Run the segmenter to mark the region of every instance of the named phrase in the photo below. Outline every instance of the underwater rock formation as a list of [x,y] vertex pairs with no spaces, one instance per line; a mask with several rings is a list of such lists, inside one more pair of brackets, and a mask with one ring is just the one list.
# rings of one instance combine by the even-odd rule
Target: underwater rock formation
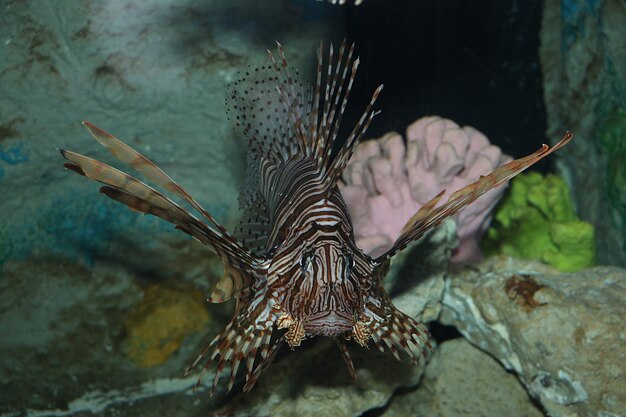
[[[343,176],[345,183],[340,188],[348,206],[354,225],[356,242],[365,252],[373,256],[378,255],[390,247],[409,218],[424,204],[442,190],[446,190],[442,202],[454,192],[511,159],[490,143],[482,133],[470,126],[460,127],[453,121],[436,116],[430,116],[419,119],[407,128],[407,145],[398,133],[389,133],[379,139],[364,142],[358,146]],[[457,224],[459,244],[452,259],[455,263],[479,259],[481,254],[478,242],[489,225],[491,211],[507,187],[502,186],[487,193],[454,217]]]
[[535,172],[529,172],[512,179],[510,190],[497,208],[492,225],[488,231],[483,244],[487,251],[529,259],[538,259],[564,272],[573,272],[592,266],[595,259],[594,227],[589,223],[580,221],[576,215],[567,185],[561,177],[554,175],[544,176]]
[[[120,207],[96,198],[97,192],[84,184],[74,184],[54,163],[51,153],[59,145],[83,148],[84,133],[79,121],[88,116],[103,127],[113,128],[142,151],[148,151],[176,179],[201,199],[217,218],[233,228],[238,218],[237,197],[245,160],[239,143],[232,138],[232,131],[224,112],[226,85],[245,64],[266,61],[265,48],[279,38],[294,52],[291,62],[299,68],[309,69],[310,51],[343,27],[336,19],[342,10],[330,7],[323,17],[311,13],[304,15],[304,5],[287,0],[264,2],[249,0],[230,2],[211,0],[137,2],[123,0],[114,2],[74,1],[43,5],[29,2],[3,3],[0,15],[0,36],[3,40],[0,64],[0,189],[12,198],[0,200],[0,264],[9,259],[25,259],[32,255],[52,253],[91,264],[94,257],[115,257],[139,250],[128,262],[135,262],[148,256],[177,258],[176,253],[164,251],[164,240],[171,239],[188,242],[187,238],[152,218],[141,218]],[[182,163],[176,166],[170,164],[173,159]]]
[[397,394],[383,416],[422,416],[455,417],[463,416],[480,417],[511,416],[541,417],[545,415],[529,401],[528,395],[515,376],[509,373],[492,357],[460,337],[445,342],[440,345],[425,370],[419,389]]
[[187,285],[170,286],[162,284],[152,284],[145,290],[143,299],[130,311],[126,323],[126,351],[129,358],[139,365],[145,367],[150,367],[162,364],[174,353],[179,349],[185,336],[204,329],[209,320],[209,314],[206,303],[206,297],[202,292],[191,286]]
[[594,225],[599,263],[626,266],[626,60],[626,37],[624,33],[626,18],[626,7],[623,0],[600,0],[596,1],[576,0],[546,0],[543,4],[543,13],[541,31],[540,55],[544,84],[543,90],[547,113],[548,137],[566,127],[576,134],[577,144],[563,153],[559,169],[570,185],[578,212],[582,219]]
[[626,336],[622,319],[626,316],[626,270],[615,267],[595,267],[576,273],[562,274],[543,264],[503,257],[488,259],[461,273],[452,274],[446,285],[441,319],[445,324],[454,325],[471,342],[495,357],[509,370],[515,373],[531,395],[539,401],[550,416],[616,416],[626,414],[626,352],[623,348]]
[[[146,282],[160,282],[158,286],[170,288],[196,288],[184,295],[189,303],[198,303],[202,309],[210,286],[207,278],[215,263],[215,257],[188,245],[186,249],[178,252],[192,267],[181,262],[165,265],[153,259],[144,259],[144,271],[133,271],[116,262],[112,265],[103,261],[87,267],[75,261],[58,258],[41,259],[37,262],[7,261],[0,283],[0,333],[7,336],[0,339],[0,376],[0,416],[26,415],[28,411],[48,416],[78,415],[82,412],[98,415],[113,410],[119,415],[136,416],[154,415],[154,402],[159,398],[159,411],[189,410],[190,416],[197,407],[211,408],[211,403],[207,395],[200,395],[193,401],[189,401],[191,389],[198,377],[182,378],[184,368],[196,354],[202,335],[187,332],[178,349],[162,364],[148,368],[141,367],[128,358],[127,343],[133,332],[129,333],[126,323],[143,299]],[[203,325],[203,330],[211,332],[226,321],[231,313],[220,306],[212,306],[211,321]],[[171,335],[177,331],[174,323],[164,322]],[[150,345],[163,355],[165,346]],[[150,332],[143,332],[144,341],[151,342]],[[200,290],[204,295],[190,301]],[[156,270],[160,268],[169,272],[160,275]],[[164,312],[168,309],[163,305],[156,308]]]

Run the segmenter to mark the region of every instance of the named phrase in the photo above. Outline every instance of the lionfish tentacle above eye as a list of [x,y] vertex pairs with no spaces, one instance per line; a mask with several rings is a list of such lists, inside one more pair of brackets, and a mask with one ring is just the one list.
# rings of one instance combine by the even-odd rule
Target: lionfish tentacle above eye
[[[121,161],[130,165],[158,187],[153,188],[136,178],[104,163],[74,152],[61,150],[68,169],[104,184],[102,193],[134,210],[162,218],[214,250],[223,261],[224,273],[210,297],[210,302],[222,302],[231,298],[236,300],[234,315],[229,323],[206,347],[189,368],[188,373],[206,358],[197,386],[206,372],[215,364],[211,394],[228,366],[228,391],[233,387],[239,368],[246,367],[244,391],[249,391],[274,359],[278,350],[286,343],[293,349],[306,338],[329,335],[337,342],[350,376],[357,377],[346,343],[349,339],[366,348],[371,341],[380,351],[390,351],[398,360],[407,357],[415,363],[430,352],[428,332],[423,325],[396,309],[381,283],[395,254],[482,195],[566,144],[573,137],[569,132],[553,147],[545,146],[529,156],[508,163],[453,194],[446,202],[438,207],[443,191],[413,215],[390,250],[374,260],[355,245],[349,212],[336,184],[357,144],[378,112],[373,108],[383,86],[377,88],[357,123],[345,140],[339,143],[338,134],[360,61],[353,58],[355,46],[344,41],[336,51],[331,43],[326,59],[322,45],[317,52],[317,70],[314,86],[305,85],[296,71],[289,66],[282,45],[278,44],[278,55],[268,51],[269,59],[265,65],[247,67],[227,88],[226,113],[236,133],[248,141],[246,179],[239,200],[243,215],[239,226],[232,235],[189,194],[151,161],[129,146],[88,122],[84,122],[91,135]],[[184,207],[189,205],[200,217]],[[165,191],[183,202],[176,202]]]

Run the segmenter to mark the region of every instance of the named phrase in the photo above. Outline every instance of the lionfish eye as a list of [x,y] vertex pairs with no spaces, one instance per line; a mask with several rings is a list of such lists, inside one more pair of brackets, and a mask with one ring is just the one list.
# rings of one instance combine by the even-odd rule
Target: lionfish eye
[[308,266],[311,261],[313,255],[311,252],[307,252],[303,254],[300,264],[303,271],[305,271],[308,267]]
[[346,276],[350,276],[352,269],[354,265],[354,261],[352,256],[350,255],[345,255],[344,258],[345,258],[346,272]]
[[275,245],[269,249],[264,256],[267,259],[274,257],[278,249],[279,245]]

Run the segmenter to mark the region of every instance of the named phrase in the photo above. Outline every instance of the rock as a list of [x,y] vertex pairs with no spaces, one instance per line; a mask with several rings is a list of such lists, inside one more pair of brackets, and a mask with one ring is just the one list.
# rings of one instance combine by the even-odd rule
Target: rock
[[464,339],[458,338],[442,343],[425,369],[424,376],[417,389],[397,395],[385,411],[384,416],[430,416],[447,417],[470,416],[474,417],[511,416],[540,417],[545,415],[535,407],[529,399],[528,395],[515,376],[509,373],[491,356],[472,345]]
[[[166,345],[159,346],[161,354],[170,357],[165,363],[149,368],[140,367],[128,358],[128,337],[136,341],[136,336],[142,336],[148,353],[156,349],[149,331],[150,318],[145,316],[140,329],[136,322],[128,333],[126,325],[132,313],[144,304],[144,283],[158,278],[126,270],[121,264],[113,266],[100,264],[88,268],[75,262],[57,258],[36,262],[7,262],[0,283],[0,360],[0,416],[26,415],[27,411],[34,415],[61,416],[82,412],[95,414],[116,409],[119,415],[147,416],[155,413],[136,413],[130,411],[149,407],[139,404],[164,395],[170,396],[170,403],[181,405],[188,400],[198,375],[182,378],[185,368],[198,353],[201,338],[206,334],[213,335],[227,319],[221,306],[211,306],[211,321],[198,330],[189,325],[176,329],[175,324],[161,319],[166,331]],[[164,279],[157,285],[161,288],[192,288],[184,297],[187,305],[201,303],[206,299],[209,287],[205,276],[194,280],[182,274]],[[195,399],[206,407],[210,407],[211,402],[205,393]],[[167,345],[173,341],[180,344],[174,353]],[[163,313],[168,307],[162,304],[154,313]],[[192,300],[201,289],[205,295]]]
[[564,177],[568,180],[580,217],[594,225],[598,252],[598,263],[626,266],[626,172],[626,87],[626,37],[624,31],[626,8],[622,0],[602,0],[590,2],[583,0],[546,0],[543,4],[539,49],[542,71],[544,98],[547,116],[548,136],[560,137],[564,130],[571,130],[575,137],[571,144],[558,155],[561,159],[558,167]]
[[185,336],[203,330],[208,323],[210,318],[207,309],[206,296],[199,290],[190,285],[175,285],[151,284],[145,289],[143,298],[129,313],[126,323],[126,333],[125,348],[127,356],[137,364],[144,367],[152,367],[164,363],[173,354],[179,350]]
[[441,319],[443,323],[456,326],[467,339],[495,357],[509,370],[516,373],[530,394],[538,399],[550,416],[599,416],[622,415],[626,413],[626,351],[624,347],[626,336],[623,320],[626,315],[626,270],[615,267],[596,267],[576,273],[562,274],[542,264],[510,258],[499,257],[486,260],[474,268],[458,271],[446,282]]
[[319,40],[326,40],[343,26],[332,20],[342,11],[330,9],[324,17],[288,0],[265,2],[245,0],[236,3],[216,0],[192,0],[182,4],[172,0],[157,0],[146,3],[126,0],[115,2],[69,1],[47,7],[18,1],[1,5],[0,34],[3,43],[0,64],[0,187],[3,198],[0,203],[0,265],[7,260],[52,253],[89,264],[96,257],[113,257],[140,249],[137,258],[158,257],[177,258],[177,254],[163,251],[163,239],[190,240],[161,220],[134,213],[98,194],[98,186],[63,170],[63,160],[54,148],[70,149],[121,167],[80,125],[84,118],[113,134],[152,159],[202,203],[211,214],[232,229],[238,220],[237,198],[245,164],[245,140],[234,137],[224,109],[226,86],[246,65],[267,63],[267,48],[274,48],[277,39],[283,43],[291,65],[302,70],[307,81],[314,67]]
[[272,365],[249,395],[239,394],[229,399],[225,406],[213,414],[213,416],[251,417],[262,416],[284,417],[345,416],[359,416],[368,410],[385,406],[397,388],[416,386],[423,371],[423,363],[416,367],[410,363],[396,361],[392,355],[384,355],[373,348],[367,351],[351,343],[349,348],[357,371],[357,379],[354,383],[350,378],[340,356],[339,350],[331,340],[324,339],[311,349],[299,349],[295,352],[286,352],[289,356]]

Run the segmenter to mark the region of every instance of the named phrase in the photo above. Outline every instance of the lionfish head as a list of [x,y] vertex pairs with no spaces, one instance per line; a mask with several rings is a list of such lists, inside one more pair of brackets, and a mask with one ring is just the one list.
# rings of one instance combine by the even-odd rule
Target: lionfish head
[[288,329],[284,337],[287,342],[292,348],[300,345],[304,338],[318,336],[337,336],[351,331],[356,322],[363,303],[363,297],[359,277],[354,268],[358,255],[348,239],[350,231],[347,224],[330,219],[325,220],[318,219],[309,222],[300,230],[296,228],[291,233],[291,239],[287,239],[274,257],[269,273],[273,277],[269,279],[270,291],[277,294],[277,305],[280,312],[276,324],[279,329]]
[[350,331],[355,323],[356,314],[361,304],[356,289],[358,285],[352,272],[354,261],[354,255],[344,247],[338,246],[335,241],[329,239],[316,242],[315,248],[305,252],[302,257],[300,264],[303,282],[308,282],[309,301],[301,307],[304,330],[309,335],[336,336]]

